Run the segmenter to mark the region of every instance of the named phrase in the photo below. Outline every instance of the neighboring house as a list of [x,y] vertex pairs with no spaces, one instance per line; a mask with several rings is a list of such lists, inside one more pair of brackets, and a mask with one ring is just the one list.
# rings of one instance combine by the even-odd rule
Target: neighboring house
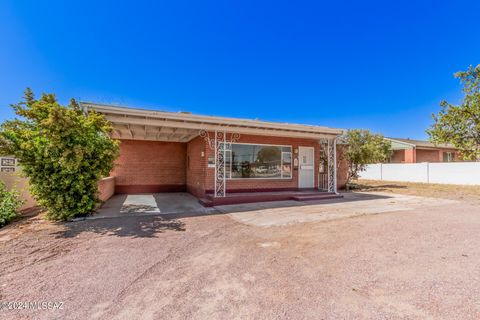
[[115,179],[115,192],[123,194],[186,191],[200,198],[210,194],[220,198],[231,192],[290,191],[308,189],[323,190],[333,192],[344,186],[347,172],[345,165],[337,165],[336,138],[342,134],[344,130],[325,127],[197,115],[181,112],[177,113],[145,110],[82,102],[81,105],[84,110],[93,110],[104,115],[114,126],[113,138],[121,140],[119,157],[111,174]]
[[440,144],[436,145],[428,141],[416,140],[397,138],[385,138],[392,142],[392,148],[394,152],[391,158],[391,163],[409,163],[432,162],[448,162],[461,161],[458,151],[453,146],[446,144]]

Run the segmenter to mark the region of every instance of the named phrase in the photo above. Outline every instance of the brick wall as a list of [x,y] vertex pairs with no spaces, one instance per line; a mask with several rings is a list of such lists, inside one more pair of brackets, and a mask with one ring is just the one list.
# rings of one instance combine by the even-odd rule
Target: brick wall
[[[450,150],[446,149],[442,151],[445,152],[451,152],[453,153],[453,157],[454,161],[466,161],[462,159],[460,153],[455,150]],[[442,157],[443,159],[443,156]]]
[[[198,137],[187,143],[161,142],[134,140],[121,140],[120,149],[120,157],[116,160],[116,165],[111,174],[115,179],[115,187],[116,193],[139,193],[146,192],[187,191],[198,197],[204,196],[205,192],[212,192],[214,187],[214,168],[208,168],[208,157],[213,156],[214,151],[209,148],[203,138]],[[227,180],[227,190],[231,191],[254,190],[290,190],[298,188],[298,169],[293,168],[292,179],[253,179]],[[314,147],[315,162],[314,169],[314,186],[318,187],[318,170],[320,154],[320,146],[318,140],[292,138],[242,135],[238,142],[243,143],[283,145],[292,145],[293,159],[299,156],[293,151],[300,146]],[[336,158],[339,159],[337,180],[339,189],[344,187],[346,179],[346,163],[342,162],[340,153]]]
[[450,152],[453,153],[453,160],[456,161],[462,161],[458,152],[454,149],[451,149],[443,148],[441,149],[434,149],[430,150],[424,149],[417,149],[417,162],[443,162],[443,159],[444,153]]
[[394,150],[393,153],[391,160],[392,163],[404,163],[405,161],[405,150]]
[[347,179],[348,171],[348,164],[344,156],[343,155],[345,147],[341,145],[337,145],[337,188],[338,190],[343,189],[345,189]]
[[416,161],[416,150],[414,149],[407,149],[405,150],[404,151],[405,157],[404,162],[407,163],[415,163]]
[[[320,146],[318,140],[278,137],[259,136],[247,135],[241,135],[239,143],[254,143],[280,145],[292,145],[292,152],[300,146],[314,147],[315,160],[314,171],[314,186],[318,187],[318,173],[320,154]],[[293,174],[291,179],[255,179],[233,180],[227,180],[227,190],[234,191],[234,190],[265,189],[294,189],[298,188],[298,170],[294,169]],[[337,184],[339,189],[345,187],[347,175],[347,165],[342,156],[341,157],[342,149],[340,146],[337,152],[338,167],[337,165]],[[205,190],[211,192],[214,187],[214,168],[207,168],[208,156],[213,155],[213,151],[206,147],[204,162],[203,164],[206,169]],[[293,158],[298,157],[298,154],[293,153]]]
[[443,152],[450,152],[454,153],[454,161],[461,161],[459,158],[459,154],[453,149],[413,149],[411,150],[395,150],[392,157],[392,163],[406,163],[437,162],[443,162]]
[[121,140],[120,147],[120,155],[111,174],[115,179],[116,183],[115,187],[116,193],[138,193],[178,191],[184,191],[186,183],[186,156],[187,144],[185,143],[132,140]]
[[[241,135],[239,140],[236,142],[243,143],[253,143],[279,145],[285,145],[292,146],[292,153],[293,158],[299,157],[293,151],[300,146],[311,147],[315,147],[315,156],[314,177],[315,179],[314,186],[318,186],[318,164],[320,155],[319,152],[319,144],[317,140],[293,138],[247,135]],[[279,189],[294,189],[298,188],[298,170],[294,169],[293,174],[291,179],[253,179],[227,180],[227,191],[241,190],[257,190],[264,189],[268,190]],[[214,187],[214,168],[206,168],[206,174],[205,189],[209,192],[213,191]],[[206,153],[205,161],[207,161],[208,156],[213,155],[214,151],[207,148]]]
[[440,150],[436,149],[434,150],[416,149],[416,161],[417,163],[426,162],[439,162],[443,161],[443,154]]
[[441,149],[440,154],[440,161],[443,162],[443,157],[444,153],[450,152],[453,153],[453,161],[464,161],[461,157],[461,155],[454,149]]
[[205,172],[207,164],[205,154],[206,145],[202,137],[198,137],[188,142],[187,147],[187,157],[186,180],[186,190],[197,197],[203,197],[205,193]]

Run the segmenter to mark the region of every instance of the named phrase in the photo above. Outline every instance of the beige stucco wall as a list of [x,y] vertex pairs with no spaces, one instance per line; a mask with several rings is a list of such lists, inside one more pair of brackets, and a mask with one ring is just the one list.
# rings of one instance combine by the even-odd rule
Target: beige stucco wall
[[[14,173],[10,173],[0,172],[0,180],[4,182],[8,190],[10,190],[15,187],[20,193],[20,198],[26,201],[22,204],[21,210],[27,209],[36,206],[36,202],[30,194],[28,190],[28,179],[20,176],[19,172]],[[99,192],[99,196],[100,200],[105,201],[109,199],[115,192],[115,181],[114,177],[109,177],[101,180],[98,185]]]
[[36,202],[30,194],[28,190],[28,180],[25,178],[20,176],[19,172],[13,173],[0,172],[0,180],[4,182],[8,190],[15,188],[20,192],[20,198],[26,201],[22,204],[21,210],[33,207],[36,205]]
[[106,201],[107,200],[114,195],[115,191],[115,177],[109,177],[102,179],[98,184],[99,195],[99,199],[102,201]]

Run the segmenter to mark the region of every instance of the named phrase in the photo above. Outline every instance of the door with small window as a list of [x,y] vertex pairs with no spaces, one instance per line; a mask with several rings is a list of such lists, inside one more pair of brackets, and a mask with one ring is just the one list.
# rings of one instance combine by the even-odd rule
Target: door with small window
[[314,147],[299,147],[299,179],[298,184],[299,188],[314,188]]

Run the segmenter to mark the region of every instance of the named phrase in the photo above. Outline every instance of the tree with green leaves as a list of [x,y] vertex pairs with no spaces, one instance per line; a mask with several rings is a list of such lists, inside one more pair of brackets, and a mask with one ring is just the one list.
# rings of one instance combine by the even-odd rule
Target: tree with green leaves
[[342,139],[345,145],[343,149],[343,156],[348,164],[347,183],[347,188],[351,181],[359,178],[359,173],[365,170],[367,165],[370,164],[387,161],[391,156],[393,152],[391,142],[387,140],[380,134],[373,134],[368,130],[354,129],[348,131]]
[[31,90],[27,88],[23,101],[12,106],[18,117],[13,120],[6,120],[0,127],[0,154],[12,155],[19,159],[23,174],[29,178],[30,191],[40,205],[48,210],[47,217],[54,220],[67,219],[88,214],[94,210],[98,202],[97,182],[104,176],[108,176],[118,155],[118,142],[109,137],[112,130],[111,124],[101,115],[94,112],[84,113],[76,101],[73,98],[68,106],[61,106],[53,94],[44,94],[37,100]]
[[427,131],[432,142],[437,144],[442,143],[450,144],[459,150],[463,159],[468,160],[480,160],[480,64],[475,67],[470,66],[467,71],[456,72],[454,76],[459,79],[463,85],[463,91],[465,95],[460,105],[453,105],[444,100],[440,104],[442,108],[438,115],[433,114],[434,123]]
[[0,181],[0,227],[1,227],[9,223],[13,220],[18,216],[18,211],[24,202],[24,201],[19,198],[19,192],[13,188],[10,190],[7,189],[3,181]]

